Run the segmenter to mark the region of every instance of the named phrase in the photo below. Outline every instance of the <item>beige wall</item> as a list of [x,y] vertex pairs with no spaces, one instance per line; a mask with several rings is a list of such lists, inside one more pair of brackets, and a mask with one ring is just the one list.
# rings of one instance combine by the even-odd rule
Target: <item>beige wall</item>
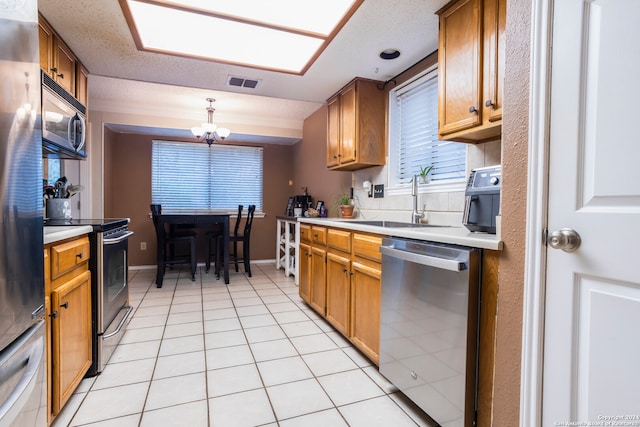
[[[156,238],[151,219],[148,215],[151,201],[151,149],[153,137],[144,135],[112,133],[107,128],[105,132],[104,147],[105,190],[104,203],[106,217],[131,217],[130,229],[135,233],[130,240],[130,255],[129,262],[131,266],[155,265]],[[293,147],[282,145],[264,145],[264,168],[263,209],[266,214],[264,218],[255,218],[252,230],[251,245],[251,256],[252,260],[275,259],[275,239],[276,227],[275,216],[283,214],[289,195],[288,181],[293,174],[292,169]],[[200,263],[204,261],[204,239],[200,238],[198,250]],[[140,248],[140,242],[147,242],[147,250],[143,252]]]
[[531,2],[527,0],[507,0],[506,61],[502,148],[503,181],[502,196],[502,237],[504,248],[499,261],[499,282],[496,330],[496,365],[494,387],[494,403],[493,426],[514,426],[519,424],[520,400],[520,376],[523,306],[527,183],[528,143],[530,34],[531,30]]
[[307,187],[309,195],[313,197],[314,203],[322,199],[329,209],[329,216],[338,216],[337,208],[333,205],[338,194],[342,191],[348,190],[351,186],[352,172],[330,171],[326,168],[327,115],[328,109],[325,104],[304,121],[303,140],[294,146],[294,165],[293,184],[290,190],[290,195],[303,194],[300,187]]

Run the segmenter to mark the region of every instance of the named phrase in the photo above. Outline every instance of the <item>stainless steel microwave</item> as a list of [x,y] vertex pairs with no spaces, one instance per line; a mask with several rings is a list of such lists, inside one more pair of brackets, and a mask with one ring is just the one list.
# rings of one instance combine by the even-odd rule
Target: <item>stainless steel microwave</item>
[[86,107],[82,104],[45,73],[41,71],[42,81],[42,126],[43,156],[67,159],[86,159],[85,147],[87,130],[86,117]]

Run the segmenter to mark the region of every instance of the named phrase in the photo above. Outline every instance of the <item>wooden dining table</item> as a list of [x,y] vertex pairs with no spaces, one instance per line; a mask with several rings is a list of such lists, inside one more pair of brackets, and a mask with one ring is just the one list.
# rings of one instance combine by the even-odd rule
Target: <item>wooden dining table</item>
[[[223,275],[225,284],[229,284],[229,219],[230,215],[223,213],[213,213],[206,211],[181,211],[163,210],[158,217],[159,227],[182,225],[191,225],[197,228],[212,227],[216,225],[221,226],[221,230],[224,241],[223,266]],[[164,233],[160,233],[159,241],[157,243],[157,270],[156,283],[158,288],[162,287],[165,265],[164,261],[165,257],[165,250]]]

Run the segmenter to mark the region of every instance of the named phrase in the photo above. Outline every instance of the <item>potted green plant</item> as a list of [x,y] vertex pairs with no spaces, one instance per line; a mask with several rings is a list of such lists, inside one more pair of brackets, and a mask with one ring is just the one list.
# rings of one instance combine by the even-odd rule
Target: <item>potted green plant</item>
[[337,196],[336,200],[336,204],[340,209],[340,216],[344,218],[352,218],[353,216],[354,207],[351,201],[349,192],[342,192]]
[[419,180],[419,182],[423,184],[427,183],[429,180],[428,175],[431,171],[433,169],[433,165],[428,165],[430,166],[420,167]]

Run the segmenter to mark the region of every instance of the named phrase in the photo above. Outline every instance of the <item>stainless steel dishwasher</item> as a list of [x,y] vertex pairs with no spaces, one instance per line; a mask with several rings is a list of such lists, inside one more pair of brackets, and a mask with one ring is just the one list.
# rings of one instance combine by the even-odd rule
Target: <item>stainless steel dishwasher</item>
[[474,426],[477,406],[477,354],[480,283],[479,277],[481,250],[466,247],[396,238],[385,238],[380,249],[382,253],[382,275],[380,357],[379,371],[384,376],[439,424],[449,426]]

